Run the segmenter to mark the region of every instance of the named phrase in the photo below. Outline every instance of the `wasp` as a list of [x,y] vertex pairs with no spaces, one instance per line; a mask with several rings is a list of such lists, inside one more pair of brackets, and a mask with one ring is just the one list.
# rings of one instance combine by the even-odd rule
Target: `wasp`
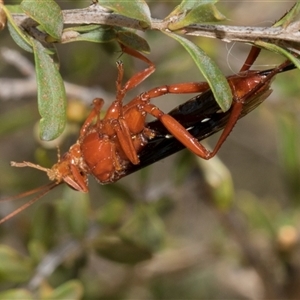
[[[47,185],[19,195],[15,199],[38,192],[42,193],[1,220],[1,224],[33,203],[49,191],[60,184],[65,183],[75,190],[82,192],[88,192],[88,176],[92,175],[101,185],[115,182],[126,175],[171,154],[177,149],[187,148],[202,159],[210,159],[217,153],[235,125],[238,119],[249,112],[269,96],[271,92],[270,85],[275,75],[295,67],[287,61],[275,68],[265,71],[255,71],[244,70],[238,74],[227,77],[233,96],[233,100],[231,108],[227,113],[222,113],[215,101],[207,82],[191,82],[160,86],[140,94],[124,105],[123,101],[127,92],[140,84],[155,71],[155,66],[150,60],[135,50],[123,47],[122,51],[146,62],[148,67],[134,75],[123,85],[123,78],[124,70],[122,62],[117,62],[118,74],[116,84],[117,91],[115,99],[108,108],[104,117],[99,118],[104,102],[102,98],[93,99],[93,108],[81,128],[78,139],[62,157],[58,156],[58,162],[48,169],[30,162],[10,163],[16,167],[30,167],[46,172],[52,182]],[[168,94],[186,94],[189,93],[201,93],[200,95],[181,105],[167,114],[151,103],[151,99]],[[199,140],[225,127],[214,149],[210,152],[201,144]],[[146,122],[146,115],[152,115],[157,120],[149,123]],[[198,129],[205,124],[205,131]],[[146,158],[150,152],[152,159]]]

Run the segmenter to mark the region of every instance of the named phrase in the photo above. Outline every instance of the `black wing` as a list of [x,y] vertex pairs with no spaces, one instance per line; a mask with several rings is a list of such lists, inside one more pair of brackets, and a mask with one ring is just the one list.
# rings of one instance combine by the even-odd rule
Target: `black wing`
[[[226,112],[222,112],[216,102],[211,90],[207,90],[207,91],[194,97],[183,104],[170,111],[168,114],[175,118],[180,123],[195,137],[200,141],[210,136],[223,129],[228,122],[231,113],[231,109]],[[185,148],[177,139],[172,137],[164,126],[158,119],[147,124],[147,127],[156,132],[156,136],[151,140],[139,154],[140,164],[137,165],[129,164],[126,170],[126,175],[132,173],[171,155]],[[255,92],[246,97],[241,114],[238,118],[242,118],[254,109],[267,98],[272,91],[270,87],[272,77],[268,81],[265,85]],[[269,76],[274,69],[257,72],[263,77]],[[290,64],[273,75],[289,70],[294,69],[294,65]]]

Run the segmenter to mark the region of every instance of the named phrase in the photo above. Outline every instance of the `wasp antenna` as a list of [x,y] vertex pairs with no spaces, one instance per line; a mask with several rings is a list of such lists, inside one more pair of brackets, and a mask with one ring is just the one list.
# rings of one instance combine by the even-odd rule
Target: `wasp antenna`
[[16,167],[29,167],[37,169],[43,171],[47,173],[49,170],[49,169],[36,164],[34,164],[30,162],[22,161],[24,162],[19,163],[12,161],[11,162],[11,166]]
[[43,191],[47,190],[51,190],[54,186],[59,185],[55,182],[51,182],[47,184],[31,190],[14,196],[10,196],[5,198],[0,199],[0,202],[11,201],[19,199],[24,198],[33,194]]
[[1,199],[1,201],[5,201],[18,199],[32,194],[37,192],[42,191],[42,192],[32,199],[6,216],[1,219],[0,220],[0,224],[4,223],[5,222],[24,210],[36,202],[42,197],[59,184],[55,183],[51,183],[49,184],[48,184],[38,188],[32,190],[6,199]]

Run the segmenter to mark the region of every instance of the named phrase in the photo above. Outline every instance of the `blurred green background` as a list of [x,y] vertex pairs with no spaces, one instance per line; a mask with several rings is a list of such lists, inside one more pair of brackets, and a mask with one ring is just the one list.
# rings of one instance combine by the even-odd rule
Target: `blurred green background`
[[[90,194],[76,193],[66,186],[57,187],[32,207],[0,226],[0,299],[29,299],[34,295],[39,299],[285,299],[300,299],[299,214],[300,195],[298,118],[299,70],[278,75],[272,86],[274,91],[261,106],[239,122],[220,151],[218,157],[206,162],[200,161],[187,151],[174,155],[114,184],[101,186],[90,177]],[[57,142],[44,145],[38,139],[38,116],[34,80],[17,67],[20,57],[29,61],[28,71],[33,60],[31,55],[18,49],[5,29],[0,36],[0,197],[12,196],[47,183],[47,176],[34,169],[19,169],[10,167],[9,161],[31,161],[49,167],[57,161]],[[64,137],[59,146],[64,153],[76,140],[80,126],[88,113],[93,96],[103,97],[108,105],[114,98],[117,69],[115,63],[121,54],[116,43],[94,44],[82,42],[58,45],[62,78],[69,83],[69,121]],[[156,65],[156,72],[128,95],[127,99],[152,87],[171,83],[203,80],[192,60],[179,44],[158,32],[140,33],[150,43],[151,51],[149,57]],[[216,6],[228,18],[227,25],[269,26],[292,6],[292,2],[256,1],[227,2],[221,0]],[[191,38],[215,59],[226,75],[237,73],[250,49],[250,45],[228,44],[215,40]],[[179,1],[148,1],[153,17],[164,18]],[[171,95],[158,98],[153,102],[166,112],[189,99],[188,95],[178,96]],[[267,69],[275,66],[285,59],[263,50],[253,69]],[[123,54],[126,78],[145,67],[144,63]],[[88,6],[92,1],[57,1],[62,8],[79,8]],[[1,202],[0,216],[4,217],[23,202]],[[214,135],[208,142],[212,147],[217,139]],[[19,1],[6,1],[6,4],[15,4]],[[6,56],[11,54],[13,58],[11,63]]]

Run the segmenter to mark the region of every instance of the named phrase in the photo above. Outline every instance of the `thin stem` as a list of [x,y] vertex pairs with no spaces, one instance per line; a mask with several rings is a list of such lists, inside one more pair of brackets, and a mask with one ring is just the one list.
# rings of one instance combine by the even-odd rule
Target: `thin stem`
[[[226,42],[244,42],[253,43],[257,40],[267,41],[271,43],[294,42],[298,43],[300,38],[300,21],[295,21],[285,28],[281,27],[261,27],[239,26],[193,24],[182,29],[180,33],[182,34],[219,39]],[[92,5],[86,8],[82,9],[63,10],[64,24],[67,25],[73,24],[74,25],[94,24],[116,26],[124,27],[142,31],[149,29],[163,31],[168,30],[169,20],[152,19],[149,28],[142,27],[139,21],[108,11],[97,5]],[[37,26],[37,23],[24,14],[13,14],[13,18],[18,25],[29,30]]]

